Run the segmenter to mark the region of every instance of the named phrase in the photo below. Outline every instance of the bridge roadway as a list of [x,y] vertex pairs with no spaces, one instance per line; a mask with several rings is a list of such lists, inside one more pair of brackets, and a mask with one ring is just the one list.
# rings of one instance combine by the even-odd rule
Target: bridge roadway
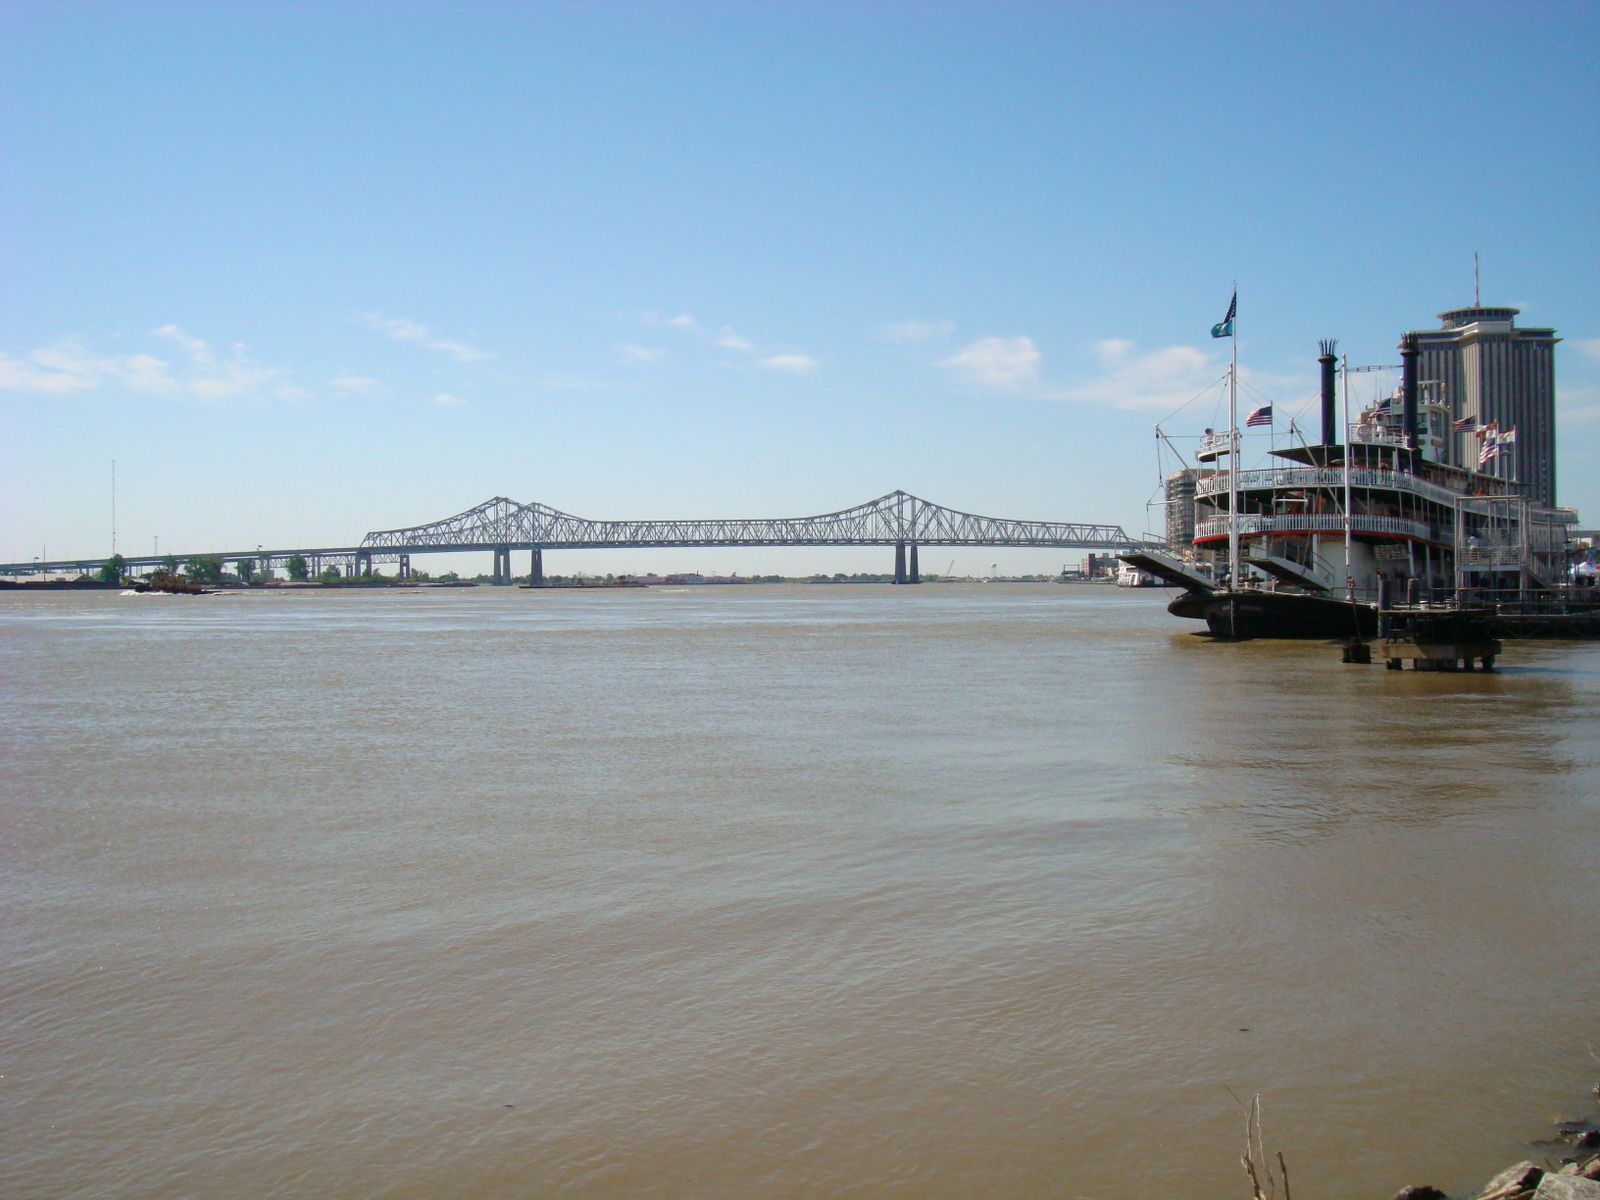
[[[1040,547],[1118,551],[1147,547],[1147,540],[1130,538],[1120,526],[994,518],[959,512],[899,491],[840,512],[798,518],[631,521],[600,521],[573,516],[541,504],[523,504],[499,496],[453,517],[425,525],[367,533],[358,546],[232,551],[213,555],[228,564],[253,559],[260,570],[282,569],[295,554],[304,557],[313,576],[334,565],[345,575],[370,573],[375,563],[398,562],[400,576],[409,576],[411,555],[492,551],[495,582],[510,582],[512,551],[530,551],[530,578],[542,582],[544,549],[894,545],[897,582],[910,582],[918,579],[918,545]],[[50,574],[99,571],[106,558],[0,564],[0,575]],[[123,560],[128,570],[159,568],[170,556],[127,556]],[[191,555],[172,555],[181,563]]]

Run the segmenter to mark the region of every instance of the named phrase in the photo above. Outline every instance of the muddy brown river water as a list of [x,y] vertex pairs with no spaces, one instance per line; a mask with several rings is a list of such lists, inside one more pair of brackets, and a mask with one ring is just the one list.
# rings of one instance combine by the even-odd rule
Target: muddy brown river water
[[1173,1197],[1242,1200],[1240,1096],[1262,1095],[1268,1146],[1287,1152],[1298,1200],[1384,1200],[1406,1182],[1462,1190],[1527,1153],[1522,1143],[1584,1105],[1600,1048],[1600,645],[1512,645],[1497,675],[1415,675],[1341,665],[1337,648],[1311,643],[1212,645],[1163,612],[1163,593],[1046,585],[708,587],[579,593],[498,589],[132,598],[103,593],[0,596],[0,1194],[9,1197]]

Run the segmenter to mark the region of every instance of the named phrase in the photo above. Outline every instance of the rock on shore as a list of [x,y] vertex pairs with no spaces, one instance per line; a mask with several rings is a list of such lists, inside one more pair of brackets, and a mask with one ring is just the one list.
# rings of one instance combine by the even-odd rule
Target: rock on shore
[[[1528,1160],[1504,1170],[1471,1196],[1471,1200],[1600,1200],[1600,1154],[1577,1155],[1562,1159],[1560,1168],[1548,1169]],[[1571,1141],[1574,1152],[1591,1151],[1600,1145],[1600,1125],[1591,1120],[1581,1119],[1564,1125],[1558,1132],[1558,1139]],[[1404,1187],[1393,1200],[1447,1200],[1444,1193],[1429,1185]],[[1600,1096],[1600,1085],[1596,1085],[1596,1094]]]
[[1534,1194],[1534,1200],[1600,1200],[1600,1182],[1580,1175],[1546,1174],[1541,1180]]

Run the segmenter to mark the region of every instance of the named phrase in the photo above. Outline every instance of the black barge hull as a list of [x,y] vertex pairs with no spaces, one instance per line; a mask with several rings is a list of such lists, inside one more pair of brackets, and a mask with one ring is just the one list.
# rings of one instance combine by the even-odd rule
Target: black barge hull
[[1188,591],[1171,602],[1167,610],[1175,616],[1206,621],[1210,635],[1226,638],[1347,639],[1354,635],[1374,637],[1379,626],[1374,606],[1304,594],[1264,592],[1206,592]]
[[[1264,592],[1186,591],[1167,606],[1174,616],[1205,621],[1210,635],[1223,638],[1348,639],[1359,631],[1360,638],[1375,638],[1378,633],[1378,613],[1373,605],[1306,594]],[[1486,631],[1491,638],[1507,640],[1600,640],[1600,597],[1492,606]]]

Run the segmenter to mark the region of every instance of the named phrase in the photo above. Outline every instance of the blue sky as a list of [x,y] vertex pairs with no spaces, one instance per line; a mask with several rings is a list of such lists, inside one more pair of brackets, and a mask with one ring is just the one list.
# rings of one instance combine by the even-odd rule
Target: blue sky
[[[1314,393],[1316,339],[1336,336],[1355,362],[1393,362],[1396,336],[1471,298],[1473,251],[1482,253],[1484,298],[1560,330],[1561,499],[1600,524],[1600,10],[1590,4],[1343,6],[923,4],[0,4],[0,559],[104,553],[110,545],[109,462],[117,459],[120,549],[347,544],[369,529],[435,520],[498,493],[596,517],[794,515],[842,508],[897,488],[988,515],[1117,522],[1142,531],[1157,469],[1152,425],[1222,373],[1227,345],[1207,335],[1240,280],[1240,353],[1254,387],[1292,414]],[[887,570],[886,552],[588,553],[549,569]],[[957,554],[957,569],[1051,569],[1061,554]],[[1201,404],[1175,422],[1175,433],[1213,422]]]

